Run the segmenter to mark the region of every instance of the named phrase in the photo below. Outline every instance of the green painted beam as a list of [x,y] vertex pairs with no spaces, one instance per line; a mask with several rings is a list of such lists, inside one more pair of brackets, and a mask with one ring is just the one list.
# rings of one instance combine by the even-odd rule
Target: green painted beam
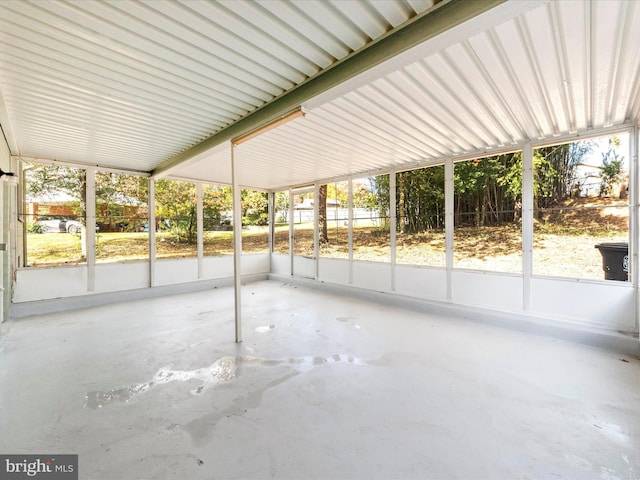
[[150,173],[154,176],[160,176],[186,161],[210,149],[271,122],[286,114],[310,99],[364,72],[381,63],[501,4],[507,0],[444,0],[435,7],[416,16],[397,29],[391,31],[318,74],[202,141],[164,163]]

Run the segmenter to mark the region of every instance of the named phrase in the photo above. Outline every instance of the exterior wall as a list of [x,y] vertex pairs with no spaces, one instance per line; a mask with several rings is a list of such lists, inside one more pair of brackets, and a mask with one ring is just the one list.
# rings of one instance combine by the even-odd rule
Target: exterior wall
[[[8,316],[8,307],[10,303],[11,293],[10,244],[9,226],[11,195],[12,189],[5,181],[0,181],[0,243],[5,244],[5,250],[0,252],[2,260],[0,263],[0,277],[2,280],[3,291],[0,297],[0,323],[4,321]],[[11,155],[6,143],[3,138],[0,142],[0,167],[4,172],[13,171],[11,167]]]

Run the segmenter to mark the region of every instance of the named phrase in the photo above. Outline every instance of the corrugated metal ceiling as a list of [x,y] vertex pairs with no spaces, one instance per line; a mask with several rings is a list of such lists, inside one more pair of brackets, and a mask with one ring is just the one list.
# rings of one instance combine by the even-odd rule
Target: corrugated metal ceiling
[[[156,2],[72,3],[0,4],[9,15],[1,18],[0,84],[21,154],[147,170],[252,111],[429,6],[431,2],[354,1],[344,2],[232,2]],[[479,154],[538,140],[586,132],[640,120],[640,58],[634,34],[640,28],[640,6],[637,1],[512,1],[431,40],[307,102],[308,115],[264,134],[238,147],[241,185],[275,189],[392,167],[400,169],[439,162],[445,157]],[[170,169],[167,173],[177,177],[231,183],[229,144],[223,144]]]
[[[492,26],[379,77],[372,73],[360,87],[319,103],[309,102],[309,114],[238,147],[241,164],[240,183],[273,189],[343,176],[345,171],[354,174],[392,167],[404,170],[414,165],[440,162],[447,156],[464,156],[512,147],[526,142],[571,135],[639,121],[640,57],[635,33],[640,27],[640,2],[607,0],[599,2],[556,1],[544,3],[511,19]],[[219,167],[220,181],[230,179],[229,152],[228,147],[177,169],[182,176],[214,175],[213,170]]]
[[40,1],[6,0],[0,3],[0,90],[6,110],[2,127],[11,133],[18,154],[147,171],[272,100],[434,4],[431,0],[381,1],[270,0],[266,1],[181,1],[165,0],[143,1]]

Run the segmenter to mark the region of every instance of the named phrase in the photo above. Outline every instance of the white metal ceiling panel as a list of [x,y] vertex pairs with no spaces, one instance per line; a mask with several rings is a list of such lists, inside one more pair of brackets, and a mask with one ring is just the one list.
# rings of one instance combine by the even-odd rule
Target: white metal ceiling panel
[[[11,130],[22,154],[147,171],[253,111],[433,5],[431,1],[341,0],[202,1],[78,2],[61,1],[23,2],[0,2],[0,91]],[[484,14],[481,24],[473,19],[389,62],[359,76],[348,90],[341,87],[310,100],[308,116],[274,129],[238,147],[240,184],[256,188],[277,189],[393,168],[400,169],[442,162],[444,158],[483,154],[537,140],[588,132],[640,120],[640,57],[635,34],[640,28],[640,4],[623,0],[514,2]],[[229,145],[199,155],[170,170],[171,176],[230,184],[231,180]]]
[[[372,77],[361,86],[315,106],[306,117],[263,134],[238,148],[241,170],[239,177],[242,184],[270,189],[277,189],[393,168],[400,169],[440,162],[448,156],[467,156],[509,148],[531,141],[588,132],[637,120],[640,60],[632,33],[640,27],[640,7],[633,2],[611,0],[591,3],[567,1],[547,2],[505,21],[487,25],[484,31],[465,38],[381,77]],[[229,152],[223,152],[217,155],[216,164],[229,162]],[[194,172],[207,164],[206,155],[200,164],[188,167]]]
[[28,1],[8,0],[0,2],[0,90],[4,130],[10,133],[16,154],[125,169],[148,171],[286,92],[433,5],[429,2],[336,2],[293,0],[176,1],[172,0],[135,1],[59,0]]

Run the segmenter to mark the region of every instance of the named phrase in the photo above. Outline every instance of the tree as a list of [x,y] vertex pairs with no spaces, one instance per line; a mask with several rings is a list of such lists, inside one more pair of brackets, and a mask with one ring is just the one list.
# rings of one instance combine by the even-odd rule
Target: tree
[[268,193],[251,190],[242,190],[241,197],[243,225],[264,225],[268,224]]
[[231,188],[227,186],[211,185],[203,185],[203,217],[205,230],[211,230],[225,224],[229,225],[231,222],[231,214],[233,209],[232,192]]
[[617,153],[617,148],[620,144],[618,137],[613,137],[608,139],[608,150],[602,153],[602,167],[600,175],[600,185],[599,196],[609,196],[614,185],[621,183],[624,177],[624,172],[623,168],[624,158]]
[[318,213],[319,235],[319,243],[322,245],[329,243],[328,235],[327,222],[327,185],[325,184],[319,186],[318,193]]
[[196,187],[195,183],[163,179],[155,181],[155,196],[156,218],[160,225],[164,225],[174,233],[179,241],[183,241],[192,244],[196,242],[197,234],[197,202]]

